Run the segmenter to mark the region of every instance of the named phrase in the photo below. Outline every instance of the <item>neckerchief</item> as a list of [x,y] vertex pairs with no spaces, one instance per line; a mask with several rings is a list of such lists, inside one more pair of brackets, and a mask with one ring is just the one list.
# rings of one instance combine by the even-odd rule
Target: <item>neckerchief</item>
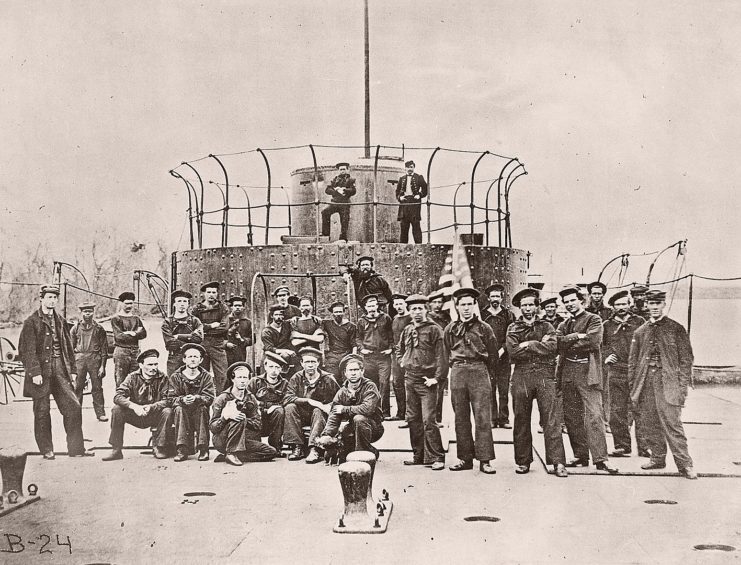
[[451,331],[457,337],[461,337],[478,321],[478,317],[474,314],[472,318],[465,322],[461,320],[455,321],[453,327]]

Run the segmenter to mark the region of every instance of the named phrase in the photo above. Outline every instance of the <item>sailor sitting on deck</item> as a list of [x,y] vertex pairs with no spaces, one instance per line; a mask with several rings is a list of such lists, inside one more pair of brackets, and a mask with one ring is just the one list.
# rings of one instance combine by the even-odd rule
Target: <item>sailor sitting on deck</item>
[[227,380],[231,386],[217,397],[213,405],[213,413],[210,423],[214,446],[220,453],[213,461],[217,462],[224,461],[231,465],[240,466],[247,461],[268,461],[278,456],[278,452],[272,447],[261,442],[262,422],[257,398],[246,388],[253,374],[251,366],[245,362],[236,362],[229,367],[226,374]]
[[139,369],[129,374],[117,388],[114,397],[114,406],[111,412],[111,430],[109,442],[113,449],[109,455],[101,459],[105,461],[123,459],[122,449],[125,424],[129,424],[141,429],[153,427],[153,456],[161,460],[167,457],[168,443],[167,435],[172,423],[171,399],[167,397],[169,386],[169,379],[158,367],[159,352],[153,348],[140,353],[137,358]]
[[364,364],[361,355],[349,354],[340,362],[340,371],[344,373],[346,380],[344,384],[336,394],[332,403],[328,420],[321,437],[317,441],[317,445],[325,451],[325,459],[329,462],[333,460],[342,462],[350,452],[360,450],[373,452],[378,459],[379,451],[371,444],[383,436],[383,417],[380,406],[380,395],[374,383],[363,376]]
[[205,353],[205,348],[199,344],[189,343],[183,346],[181,352],[185,364],[170,376],[170,389],[167,394],[172,400],[177,452],[174,461],[178,462],[185,461],[189,455],[194,453],[194,437],[199,461],[208,460],[210,439],[209,426],[210,407],[216,394],[212,375],[201,366]]

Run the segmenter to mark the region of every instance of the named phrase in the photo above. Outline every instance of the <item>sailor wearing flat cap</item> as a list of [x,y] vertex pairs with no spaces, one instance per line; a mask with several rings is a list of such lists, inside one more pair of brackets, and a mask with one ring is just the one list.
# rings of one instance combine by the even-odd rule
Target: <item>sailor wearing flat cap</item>
[[682,325],[664,315],[666,304],[666,292],[658,290],[649,290],[644,296],[650,316],[647,322],[635,331],[630,351],[628,375],[631,386],[631,399],[637,406],[646,432],[652,459],[641,468],[648,470],[665,468],[668,443],[679,473],[689,479],[698,479],[689,453],[681,416],[690,383],[694,358],[688,333]]
[[330,236],[331,216],[336,213],[339,217],[340,221],[340,229],[339,240],[347,241],[348,237],[348,230],[350,215],[350,198],[356,194],[355,179],[349,175],[349,163],[345,162],[339,162],[336,166],[339,173],[333,179],[325,188],[325,193],[331,196],[331,202],[327,207],[322,210],[322,236]]
[[601,364],[601,346],[603,338],[602,319],[597,315],[584,310],[584,296],[580,287],[571,285],[558,292],[566,309],[571,316],[560,325],[557,331],[559,359],[557,371],[557,386],[562,390],[564,418],[575,459],[567,463],[566,467],[589,466],[589,452],[597,469],[612,474],[619,472],[608,461],[607,448],[603,418],[602,394],[603,378]]
[[270,352],[279,355],[285,363],[284,371],[287,373],[286,377],[290,377],[298,365],[298,359],[296,356],[291,343],[291,337],[293,330],[290,322],[286,321],[284,315],[286,308],[278,303],[270,306],[269,311],[268,322],[261,332],[261,339],[264,352]]
[[546,462],[553,465],[556,477],[567,477],[566,462],[557,402],[555,375],[557,348],[556,330],[550,323],[536,317],[541,296],[537,289],[527,288],[516,293],[512,299],[512,305],[520,310],[521,316],[508,327],[506,338],[506,347],[514,367],[512,377],[512,393],[514,416],[514,428],[513,432],[516,470],[517,475],[529,473],[533,458],[531,425],[533,400],[537,401],[546,449]]
[[335,377],[340,385],[343,381],[340,376],[339,367],[339,362],[343,357],[351,352],[355,345],[357,326],[348,319],[346,315],[346,308],[344,303],[338,301],[331,304],[329,308],[332,317],[327,318],[322,321],[322,325],[326,338],[325,345],[326,343],[324,369]]
[[[404,370],[399,364],[396,355],[392,354],[391,358],[392,362],[391,367],[391,379],[396,405],[395,415],[389,420],[401,421],[405,420],[406,408],[406,402]],[[407,307],[406,295],[399,293],[392,294],[392,305],[394,314],[392,318],[392,326],[393,344],[398,344],[403,329],[412,322]],[[407,428],[406,423],[399,427]]]
[[248,389],[257,399],[261,414],[262,426],[261,436],[268,436],[268,444],[278,452],[280,457],[284,457],[281,451],[282,447],[285,418],[284,402],[288,383],[282,374],[288,367],[286,360],[280,355],[271,351],[264,351],[263,358],[263,374],[254,376],[248,385]]
[[366,295],[363,300],[363,306],[365,313],[358,319],[356,338],[356,350],[363,355],[365,365],[364,372],[365,378],[369,379],[378,387],[381,397],[383,416],[390,419],[390,391],[391,357],[394,347],[392,321],[390,317],[379,309],[379,301],[377,295]]
[[499,359],[490,375],[492,388],[492,405],[491,409],[492,419],[491,424],[493,428],[499,427],[508,429],[512,427],[509,421],[509,391],[511,364],[505,346],[507,328],[515,321],[515,314],[503,304],[504,300],[505,286],[499,283],[495,283],[486,288],[484,292],[489,304],[482,312],[482,320],[493,328],[499,349]]
[[639,315],[645,319],[647,319],[651,316],[645,303],[645,295],[648,290],[648,287],[643,285],[636,285],[635,282],[633,287],[629,289],[633,303],[631,310],[634,314]]
[[415,172],[415,164],[413,160],[405,161],[406,174],[398,180],[396,188],[396,199],[400,204],[397,219],[400,223],[400,243],[408,243],[408,233],[411,226],[415,243],[422,243],[421,218],[421,200],[428,195],[428,186],[423,176]]
[[589,302],[586,308],[588,312],[594,313],[599,315],[603,321],[607,320],[612,314],[612,309],[608,306],[604,304],[604,297],[607,292],[607,288],[605,284],[599,281],[595,281],[587,284],[587,290],[589,294]]
[[202,368],[212,373],[217,394],[223,391],[226,386],[226,378],[227,360],[225,346],[226,345],[230,311],[229,307],[219,299],[220,284],[217,280],[204,284],[200,289],[204,298],[192,308],[192,314],[202,322],[204,335],[202,343],[206,353]]
[[301,315],[300,309],[295,305],[290,303],[289,300],[293,297],[288,286],[282,285],[276,288],[273,292],[273,297],[275,298],[276,304],[284,308],[284,317],[286,321],[290,320]]
[[34,433],[38,447],[44,458],[50,460],[55,458],[53,445],[50,410],[50,395],[53,395],[58,408],[62,415],[67,436],[67,448],[70,456],[94,455],[92,451],[85,450],[81,426],[82,420],[81,407],[73,388],[78,377],[73,344],[66,320],[56,312],[60,289],[54,285],[43,285],[40,290],[40,306],[24,321],[19,340],[18,352],[25,371],[23,396],[33,398]]
[[231,310],[229,317],[229,325],[227,333],[227,341],[225,345],[227,358],[229,366],[239,361],[246,361],[247,357],[247,348],[253,344],[254,338],[251,321],[245,312],[245,305],[247,301],[243,296],[231,296],[227,301]]
[[409,427],[413,458],[403,463],[407,465],[430,465],[434,471],[443,470],[445,466],[445,456],[439,429],[436,422],[436,412],[439,384],[448,369],[444,356],[443,333],[437,324],[427,319],[427,296],[412,294],[406,300],[412,322],[404,328],[399,339],[396,353],[399,364],[404,370],[406,393],[406,419]]
[[163,321],[161,329],[165,346],[168,352],[167,366],[167,374],[171,375],[183,365],[182,352],[183,346],[189,343],[202,343],[204,337],[202,321],[188,311],[192,295],[186,291],[179,289],[171,293],[172,314]]
[[[291,446],[292,452],[288,457],[288,461],[296,461],[306,457],[306,463],[311,464],[319,463],[324,453],[316,444],[317,439],[325,427],[332,400],[339,389],[339,385],[332,375],[320,369],[322,358],[322,352],[314,347],[304,347],[298,353],[302,368],[289,379],[284,399],[285,417],[284,442]],[[308,426],[310,430],[307,439],[304,438],[303,426]]]
[[133,292],[125,291],[118,296],[119,308],[117,312],[111,319],[115,347],[113,352],[114,368],[114,379],[117,386],[121,384],[126,376],[137,369],[137,357],[140,351],[139,342],[147,337],[147,332],[140,317],[133,312],[135,296]]
[[362,256],[357,259],[356,263],[357,267],[347,265],[340,267],[343,273],[343,277],[347,280],[352,280],[354,287],[356,300],[361,307],[366,296],[373,294],[377,297],[379,304],[379,309],[385,313],[387,310],[387,306],[392,300],[392,292],[388,283],[383,276],[374,270],[374,258],[370,256]]
[[[473,470],[473,458],[478,459],[480,471],[485,474],[493,474],[497,472],[489,462],[495,458],[493,440],[491,429],[491,385],[489,374],[498,358],[498,345],[492,328],[476,316],[477,301],[479,294],[474,288],[462,288],[455,291],[453,295],[459,319],[446,326],[443,336],[445,353],[450,365],[450,381],[451,399],[455,415],[455,426],[458,462],[450,467],[451,471]],[[471,428],[471,411],[473,411],[475,427],[475,436]]]
[[82,318],[71,328],[70,332],[75,352],[75,359],[77,370],[77,377],[75,389],[79,403],[83,404],[83,391],[89,379],[91,385],[93,406],[98,421],[107,423],[108,419],[105,414],[105,403],[102,385],[102,380],[105,375],[105,371],[108,354],[108,345],[107,334],[103,327],[94,320],[95,303],[87,302],[78,305]]
[[236,362],[227,369],[227,381],[230,387],[217,397],[213,404],[210,425],[214,446],[220,453],[213,462],[224,462],[238,467],[249,461],[268,461],[278,456],[278,452],[272,447],[261,442],[262,422],[257,399],[246,389],[253,375],[252,367],[246,362]]
[[345,381],[336,394],[332,402],[327,423],[316,443],[322,449],[332,449],[336,451],[339,461],[344,461],[347,454],[353,451],[370,451],[378,459],[379,451],[373,445],[384,433],[379,391],[373,382],[364,376],[364,361],[362,355],[350,354],[340,361],[340,370],[345,374]]
[[[627,457],[632,453],[630,426],[633,419],[631,414],[630,389],[628,378],[628,363],[631,344],[635,331],[645,322],[644,318],[632,313],[629,290],[621,290],[612,295],[608,301],[613,310],[612,316],[603,323],[603,341],[602,354],[610,388],[610,400],[609,421],[615,450],[610,453],[611,457]],[[639,455],[647,455],[647,444],[641,423],[636,420],[636,436]]]
[[554,328],[558,328],[561,322],[563,322],[565,318],[558,313],[558,297],[551,297],[541,301],[540,306],[543,312],[541,319],[542,319],[552,324]]
[[155,349],[149,349],[140,353],[137,357],[138,368],[127,376],[117,388],[114,398],[114,405],[111,412],[111,430],[109,442],[112,447],[111,453],[103,458],[103,462],[123,459],[124,428],[127,423],[141,429],[153,428],[152,444],[154,457],[158,459],[168,458],[172,445],[168,433],[172,424],[172,401],[168,394],[170,383],[168,378],[159,368],[159,352]]
[[209,459],[210,432],[209,428],[210,414],[210,407],[216,395],[213,379],[210,373],[201,366],[206,353],[205,348],[197,343],[187,343],[181,348],[184,364],[170,376],[170,387],[168,395],[172,403],[177,453],[173,461],[180,462],[185,461],[189,455],[197,453],[199,462]]

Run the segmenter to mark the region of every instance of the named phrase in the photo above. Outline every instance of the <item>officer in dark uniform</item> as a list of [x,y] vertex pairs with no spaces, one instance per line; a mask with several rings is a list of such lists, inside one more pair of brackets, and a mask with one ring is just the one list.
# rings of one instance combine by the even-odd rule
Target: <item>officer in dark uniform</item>
[[410,160],[405,162],[407,173],[399,179],[396,189],[396,198],[400,204],[397,219],[401,224],[400,243],[408,243],[408,234],[410,225],[415,243],[422,243],[421,220],[421,200],[428,195],[428,186],[423,176],[414,172],[415,162]]
[[689,479],[698,479],[688,452],[688,445],[681,418],[681,414],[688,391],[694,358],[689,336],[683,326],[664,315],[666,292],[651,289],[645,296],[650,315],[648,321],[635,331],[630,351],[628,375],[631,386],[631,400],[639,406],[640,416],[645,425],[651,452],[651,461],[641,466],[644,470],[664,469],[668,443],[679,473]]
[[330,236],[330,220],[332,215],[336,213],[339,214],[341,230],[339,239],[346,241],[350,214],[350,198],[356,194],[355,179],[349,175],[349,163],[345,162],[340,162],[335,166],[340,172],[325,189],[325,193],[332,197],[331,204],[321,211],[322,222],[322,236]]
[[55,310],[60,292],[57,285],[43,285],[40,290],[40,307],[25,320],[19,339],[18,352],[25,371],[23,396],[33,398],[34,434],[38,447],[44,459],[55,460],[52,437],[50,407],[50,395],[53,395],[62,418],[67,436],[67,445],[69,457],[91,456],[95,453],[85,449],[83,441],[81,406],[75,394],[74,387],[77,376],[73,344],[66,321]]
[[374,258],[369,256],[361,256],[356,262],[358,267],[346,266],[342,277],[350,277],[353,281],[355,293],[355,298],[358,305],[362,305],[366,296],[373,294],[377,296],[379,305],[379,309],[383,312],[388,312],[388,305],[392,300],[392,293],[388,283],[383,276],[378,273],[374,270]]

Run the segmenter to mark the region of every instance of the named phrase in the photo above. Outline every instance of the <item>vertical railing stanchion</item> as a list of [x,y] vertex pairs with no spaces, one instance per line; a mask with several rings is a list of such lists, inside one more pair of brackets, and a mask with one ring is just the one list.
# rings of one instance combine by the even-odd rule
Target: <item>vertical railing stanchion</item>
[[318,185],[318,168],[316,156],[314,148],[312,144],[309,144],[309,148],[311,152],[314,170],[313,181],[315,201],[315,221],[316,239],[316,243],[319,243],[321,234],[320,225],[320,212],[319,208],[320,204],[320,199]]
[[440,147],[436,147],[433,151],[428,161],[427,168],[427,177],[428,191],[426,207],[427,209],[427,243],[430,244],[431,242],[431,193],[432,189],[431,176],[431,168],[433,160],[437,153],[440,149]]
[[266,167],[267,175],[267,190],[266,211],[265,234],[265,245],[268,245],[268,241],[270,225],[271,193],[271,172],[269,162],[265,153],[260,147],[255,150],[262,155]]
[[488,149],[480,155],[474,165],[471,172],[470,202],[469,204],[470,210],[470,222],[471,244],[473,244],[473,236],[475,228],[475,176],[476,170],[480,162],[489,153]]
[[222,211],[222,247],[228,247],[228,223],[229,201],[229,183],[228,174],[221,160],[216,156],[210,153],[209,157],[214,159],[219,165],[222,170],[225,180],[225,188],[223,196],[224,198],[224,205]]
[[182,162],[182,164],[190,168],[194,173],[198,179],[200,186],[200,204],[201,208],[199,213],[198,232],[199,248],[203,248],[203,227],[205,207],[205,192],[203,180],[197,170],[190,163],[186,162]]

